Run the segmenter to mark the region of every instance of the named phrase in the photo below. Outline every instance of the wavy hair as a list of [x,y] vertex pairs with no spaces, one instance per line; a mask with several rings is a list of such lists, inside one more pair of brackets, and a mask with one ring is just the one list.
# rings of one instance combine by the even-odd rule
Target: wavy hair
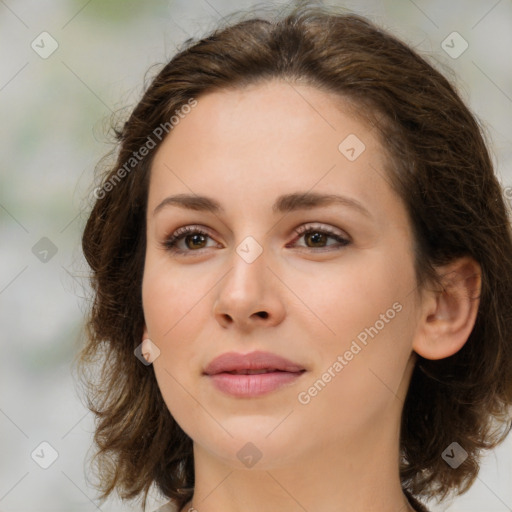
[[[463,349],[443,360],[418,358],[403,409],[400,440],[400,478],[408,496],[443,499],[451,490],[463,494],[478,476],[480,451],[501,443],[510,429],[510,406],[512,399],[512,241],[510,210],[495,174],[481,123],[468,109],[454,87],[433,65],[402,41],[364,17],[323,7],[303,6],[272,16],[256,16],[219,26],[204,39],[188,39],[151,81],[126,122],[117,130],[117,160],[101,174],[102,186],[91,209],[82,237],[82,250],[91,269],[92,302],[86,323],[86,339],[77,360],[89,407],[96,419],[94,458],[102,500],[115,490],[124,500],[144,496],[144,509],[152,484],[180,508],[191,499],[194,487],[193,443],[178,425],[164,403],[152,367],[145,367],[134,355],[134,349],[140,344],[144,325],[141,290],[146,245],[145,218],[151,160],[162,141],[153,136],[154,146],[144,158],[133,160],[157,128],[164,126],[192,99],[199,100],[204,93],[277,79],[312,85],[358,107],[354,113],[373,125],[388,155],[387,175],[390,183],[405,204],[413,226],[416,273],[419,287],[440,283],[436,268],[466,254],[474,258],[482,268],[481,297],[475,325]],[[455,470],[442,459],[442,452],[455,440],[469,455]]]

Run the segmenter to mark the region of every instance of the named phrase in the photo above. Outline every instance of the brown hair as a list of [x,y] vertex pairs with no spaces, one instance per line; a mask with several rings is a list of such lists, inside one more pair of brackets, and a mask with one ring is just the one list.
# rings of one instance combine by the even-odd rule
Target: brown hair
[[[389,156],[388,179],[406,205],[414,230],[418,286],[439,282],[435,267],[467,254],[475,259],[482,267],[482,289],[475,327],[461,351],[443,360],[428,360],[418,357],[403,410],[401,436],[401,478],[404,489],[411,495],[443,498],[452,490],[466,492],[478,474],[480,449],[490,448],[502,441],[510,428],[507,408],[512,404],[512,236],[508,208],[497,180],[481,128],[447,79],[404,43],[359,15],[306,5],[276,17],[245,19],[217,29],[203,40],[189,40],[155,77],[125,124],[116,132],[119,143],[117,161],[102,177],[104,184],[110,181],[109,191],[97,195],[82,237],[83,252],[92,270],[93,303],[87,325],[87,341],[78,360],[88,395],[88,406],[97,418],[95,437],[102,500],[116,489],[123,498],[132,499],[144,493],[144,509],[151,484],[181,507],[192,497],[194,482],[192,442],[175,421],[164,403],[152,367],[145,367],[133,354],[141,340],[144,321],[141,294],[145,252],[145,218],[151,162],[158,146],[127,171],[126,164],[148,139],[185,104],[203,93],[276,79],[308,84],[337,95],[360,107],[357,113],[374,125]],[[469,456],[457,469],[453,470],[440,455],[453,442],[459,443]],[[87,372],[94,363],[101,363],[98,375]],[[124,164],[122,179],[113,180]]]

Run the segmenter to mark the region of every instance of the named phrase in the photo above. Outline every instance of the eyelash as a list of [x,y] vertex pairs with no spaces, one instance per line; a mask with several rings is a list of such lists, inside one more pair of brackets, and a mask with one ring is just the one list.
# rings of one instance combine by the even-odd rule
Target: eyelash
[[[186,226],[178,229],[168,237],[166,239],[162,244],[165,249],[173,253],[181,254],[202,252],[203,248],[196,250],[182,250],[176,248],[177,243],[188,235],[197,234],[212,238],[208,232],[197,226]],[[318,233],[326,235],[330,238],[335,239],[340,245],[336,251],[350,244],[350,240],[341,236],[337,233],[328,228],[319,228],[309,225],[305,225],[296,229],[295,232],[299,237],[309,233]],[[303,247],[303,248],[312,250],[314,252],[324,252],[332,250],[327,248],[327,247],[313,248]]]

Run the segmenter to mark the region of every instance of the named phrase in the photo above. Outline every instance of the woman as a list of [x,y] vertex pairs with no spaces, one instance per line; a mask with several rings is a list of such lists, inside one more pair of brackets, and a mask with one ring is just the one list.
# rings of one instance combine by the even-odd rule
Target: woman
[[[103,499],[116,489],[123,498],[146,497],[152,485],[170,501],[160,511],[397,511],[426,510],[418,499],[444,498],[450,492],[465,492],[477,476],[480,451],[500,443],[508,432],[512,397],[512,237],[506,205],[478,124],[448,81],[409,47],[360,16],[304,6],[270,20],[250,19],[222,27],[201,41],[191,41],[159,72],[119,133],[118,162],[105,173],[83,235],[83,251],[92,270],[94,300],[80,366],[89,389],[89,406],[97,416],[98,472]],[[103,371],[95,379],[84,371],[99,360]]]

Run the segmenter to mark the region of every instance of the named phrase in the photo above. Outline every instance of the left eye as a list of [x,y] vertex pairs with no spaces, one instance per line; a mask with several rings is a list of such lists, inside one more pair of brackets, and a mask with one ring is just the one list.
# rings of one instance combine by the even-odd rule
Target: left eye
[[[324,227],[322,228],[305,225],[307,226],[302,226],[295,231],[300,238],[302,237],[314,244],[321,244],[329,238],[336,240],[338,243],[338,249],[351,243],[349,239],[334,231],[329,228]],[[306,246],[306,248],[313,248],[322,249],[330,246],[322,246],[320,247],[316,246],[310,247]]]
[[[208,232],[198,227],[190,226],[186,226],[177,230],[166,239],[162,245],[168,250],[175,253],[182,253],[199,252],[193,249],[201,249],[205,248],[206,239],[211,238]],[[328,228],[320,228],[308,226],[302,226],[295,231],[300,238],[304,237],[306,241],[317,245],[309,246],[298,246],[313,249],[323,249],[330,246],[321,244],[326,243],[329,238],[334,239],[338,244],[338,248],[351,244],[350,240],[333,231]],[[184,240],[186,249],[180,248],[178,243]],[[286,247],[290,247],[289,243]]]

